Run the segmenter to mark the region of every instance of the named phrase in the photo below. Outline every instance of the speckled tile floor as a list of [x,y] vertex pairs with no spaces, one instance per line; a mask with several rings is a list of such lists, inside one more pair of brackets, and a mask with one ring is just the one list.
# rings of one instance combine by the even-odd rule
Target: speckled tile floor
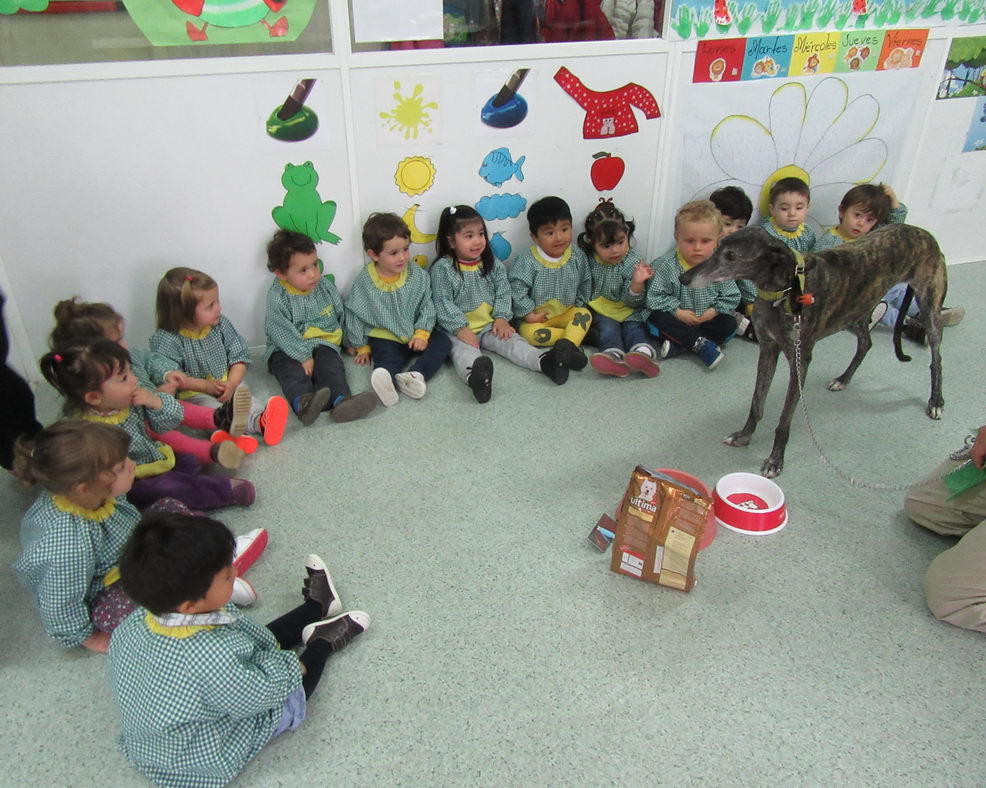
[[[439,373],[425,399],[379,410],[363,422],[292,427],[281,447],[262,451],[244,470],[260,489],[257,504],[223,517],[237,533],[262,525],[271,529],[271,547],[247,575],[262,595],[251,615],[264,622],[298,602],[304,554],[315,550],[327,560],[346,604],[374,617],[370,631],[330,663],[302,728],[273,742],[244,770],[237,785],[708,785],[981,785],[986,768],[981,732],[986,696],[986,640],[935,621],[925,608],[919,581],[929,560],[952,543],[911,525],[902,512],[902,494],[847,487],[821,463],[798,414],[780,482],[789,500],[790,526],[775,536],[753,538],[722,531],[697,563],[699,583],[690,595],[617,576],[583,538],[601,512],[614,510],[635,463],[677,467],[712,482],[731,470],[756,471],[769,449],[787,375],[779,372],[763,424],[748,449],[726,448],[719,440],[744,422],[755,371],[756,347],[734,341],[721,368],[708,374],[692,358],[671,359],[658,379],[605,380],[588,369],[559,389],[541,377],[497,360],[494,400],[480,407],[449,368]],[[870,482],[905,484],[924,474],[983,420],[982,312],[973,309],[961,325],[947,330],[944,348],[946,417],[936,424],[922,414],[928,394],[927,351],[911,345],[914,363],[898,364],[884,332],[847,392],[831,394],[823,385],[849,362],[853,340],[842,334],[818,345],[807,388],[811,418],[826,454],[849,474]],[[9,571],[0,573],[3,731],[0,741],[3,785],[110,786],[144,785],[116,748],[117,719],[100,656],[60,650],[45,639],[29,598]],[[32,497],[3,478],[0,561],[8,567],[18,551],[18,520]],[[986,263],[951,268],[952,303],[986,303]],[[258,392],[272,391],[273,380],[258,370],[249,378]],[[366,387],[367,370],[352,368],[354,390]]]

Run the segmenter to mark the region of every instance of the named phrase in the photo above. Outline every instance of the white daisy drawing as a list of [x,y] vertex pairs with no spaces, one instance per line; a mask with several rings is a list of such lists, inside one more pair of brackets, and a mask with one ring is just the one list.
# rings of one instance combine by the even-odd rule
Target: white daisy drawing
[[868,136],[880,117],[880,104],[872,94],[862,94],[850,100],[848,84],[836,77],[829,77],[820,81],[810,92],[799,81],[781,84],[771,95],[765,118],[760,119],[747,115],[730,115],[721,120],[712,130],[709,141],[712,156],[725,178],[702,188],[695,197],[705,196],[717,188],[732,185],[745,189],[762,216],[768,213],[768,195],[771,185],[783,177],[798,177],[811,188],[812,212],[824,217],[837,215],[835,209],[845,192],[854,185],[874,180],[887,163],[889,149],[882,139]]

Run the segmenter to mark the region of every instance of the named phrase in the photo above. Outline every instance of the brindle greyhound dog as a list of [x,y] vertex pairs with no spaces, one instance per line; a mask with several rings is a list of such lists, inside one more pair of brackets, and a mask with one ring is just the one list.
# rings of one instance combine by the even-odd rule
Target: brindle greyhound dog
[[[934,237],[920,228],[897,223],[874,231],[862,239],[825,251],[800,256],[761,228],[747,228],[725,238],[708,260],[681,274],[680,280],[685,286],[698,287],[734,279],[750,279],[759,289],[752,319],[760,345],[757,378],[748,419],[742,429],[724,439],[727,445],[746,446],[763,414],[764,402],[782,350],[790,366],[790,380],[771,455],[762,463],[761,474],[769,478],[781,474],[793,413],[799,398],[798,374],[803,382],[815,343],[845,328],[857,337],[857,351],[844,373],[827,384],[832,391],[845,389],[871,346],[869,321],[872,310],[892,285],[906,281],[921,304],[920,321],[925,328],[931,352],[931,393],[926,412],[933,419],[940,419],[944,408],[940,350],[941,331],[940,312],[947,288],[946,263]],[[900,335],[912,291],[908,292],[894,331],[895,352],[901,361],[911,360],[901,352]],[[796,369],[795,320],[800,319],[800,369]]]

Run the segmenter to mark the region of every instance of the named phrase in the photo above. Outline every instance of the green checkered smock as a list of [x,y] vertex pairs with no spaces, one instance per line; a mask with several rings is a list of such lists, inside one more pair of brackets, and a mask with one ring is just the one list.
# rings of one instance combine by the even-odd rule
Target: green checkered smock
[[[341,350],[344,315],[343,301],[332,281],[323,275],[312,290],[306,293],[290,286],[286,286],[276,277],[269,287],[266,302],[265,330],[267,343],[264,359],[269,360],[272,354],[279,350],[298,362],[303,362],[310,358],[318,345],[326,345],[337,351]],[[334,342],[325,334],[334,336],[338,332],[338,340]]]
[[492,320],[503,319],[508,321],[512,318],[511,305],[511,291],[505,266],[500,260],[494,260],[493,270],[486,276],[481,275],[481,265],[460,269],[457,263],[449,256],[444,256],[432,264],[430,271],[433,300],[435,305],[438,325],[449,334],[453,334],[472,323],[466,316],[484,305],[488,307],[493,319],[482,327],[473,329],[478,336],[492,328]]
[[739,302],[740,294],[735,282],[729,281],[713,284],[703,288],[687,288],[679,282],[679,275],[688,269],[678,259],[677,247],[665,256],[651,263],[654,273],[649,283],[646,300],[647,307],[654,311],[660,311],[673,314],[678,308],[688,309],[700,315],[711,306],[720,314],[729,314],[735,310]]
[[189,376],[198,378],[223,380],[227,375],[229,367],[236,363],[250,364],[249,350],[244,339],[226,317],[222,316],[218,325],[201,339],[193,339],[178,333],[157,329],[150,338],[151,350],[163,355]]
[[548,301],[555,300],[567,309],[573,306],[584,307],[592,295],[592,279],[585,253],[576,244],[569,246],[570,258],[560,266],[544,259],[536,245],[519,255],[513,262],[509,272],[509,279],[512,292],[514,317],[523,318]]
[[150,390],[164,382],[164,376],[169,372],[179,369],[178,365],[161,354],[138,348],[129,348],[132,370],[143,388]]
[[[838,226],[833,226],[819,236],[812,251],[821,251],[838,247],[849,241],[841,236],[838,232]],[[889,210],[888,221],[883,225],[878,225],[877,229],[888,224],[905,223],[907,215],[907,207],[901,202],[897,208]]]
[[646,320],[649,313],[645,308],[647,282],[644,283],[644,290],[639,294],[634,294],[630,289],[634,268],[642,260],[636,250],[630,249],[621,261],[614,265],[603,264],[594,254],[589,259],[589,266],[592,282],[590,302],[601,297],[613,302],[622,303],[629,307],[641,307],[625,318],[626,321],[640,322]]
[[122,496],[115,499],[113,512],[100,522],[58,507],[51,493],[44,491],[24,515],[21,526],[22,554],[12,565],[20,580],[35,596],[45,632],[64,647],[80,646],[94,631],[90,616],[90,602],[104,586],[103,578],[117,563],[122,549],[140,518],[139,511]]
[[[164,627],[140,607],[113,632],[107,659],[110,681],[122,713],[122,751],[134,767],[157,784],[171,788],[221,788],[234,778],[270,739],[280,720],[285,699],[301,686],[300,661],[293,651],[280,649],[271,631],[226,606],[232,622],[211,627]],[[215,613],[182,617],[186,620],[215,620]]]
[[182,407],[174,397],[162,392],[156,392],[164,405],[159,411],[141,406],[133,406],[127,409],[125,416],[123,411],[110,416],[104,416],[91,410],[80,412],[77,417],[90,421],[112,424],[121,428],[131,437],[128,455],[138,465],[159,462],[163,456],[159,448],[160,444],[150,438],[145,427],[145,419],[150,425],[151,429],[160,434],[175,429],[182,422],[184,415]]
[[816,242],[816,237],[812,229],[803,222],[796,231],[790,232],[784,230],[776,225],[771,216],[763,222],[762,227],[769,234],[785,243],[788,247],[796,251],[803,252],[811,251],[814,247]]
[[431,284],[429,274],[416,264],[408,264],[395,284],[382,283],[378,285],[370,273],[372,262],[361,270],[353,283],[345,303],[346,314],[345,321],[346,343],[355,348],[366,347],[368,336],[375,335],[372,330],[380,329],[393,335],[400,341],[406,343],[413,337],[415,331],[431,332],[436,323],[436,313],[431,294]]

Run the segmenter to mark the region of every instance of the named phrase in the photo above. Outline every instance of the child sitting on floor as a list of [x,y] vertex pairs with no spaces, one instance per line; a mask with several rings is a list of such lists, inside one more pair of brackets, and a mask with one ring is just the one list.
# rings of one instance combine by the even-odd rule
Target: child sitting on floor
[[122,550],[140,516],[136,508],[125,498],[134,480],[135,463],[128,458],[129,436],[118,427],[78,420],[61,421],[39,432],[33,441],[18,441],[14,464],[18,477],[28,485],[40,483],[45,489],[23,517],[21,529],[22,553],[13,566],[21,582],[35,594],[45,633],[65,647],[81,646],[97,652],[106,652],[112,631],[134,607],[121,589],[115,568]]
[[[157,329],[150,339],[151,349],[164,356],[179,370],[179,398],[210,407],[217,407],[233,398],[244,378],[250,362],[249,351],[245,341],[232,324],[222,313],[217,283],[206,273],[179,266],[168,271],[159,283],[156,304]],[[288,406],[283,397],[270,397],[263,408],[255,401],[251,400],[249,417],[245,426],[247,431],[262,436],[266,445],[277,445],[282,439],[288,415]],[[234,424],[231,434],[234,438],[242,432],[242,426]]]
[[[873,230],[886,224],[905,223],[907,215],[907,207],[898,200],[895,192],[889,185],[860,184],[847,191],[839,205],[839,224],[832,227],[818,238],[814,251],[823,251],[860,239]],[[895,326],[907,287],[907,283],[897,283],[886,293],[871,315],[871,328],[879,323],[891,329]],[[908,318],[903,327],[903,336],[921,344],[926,344],[925,330],[916,319],[920,313],[920,306],[915,296],[908,309]],[[941,315],[942,326],[957,325],[964,316],[964,308],[942,308]]]
[[[139,608],[116,629],[109,648],[109,678],[121,710],[123,753],[137,770],[162,786],[222,786],[234,778],[271,738],[298,727],[306,715],[306,701],[317,686],[327,659],[368,628],[370,618],[360,610],[341,614],[342,606],[326,566],[317,555],[308,555],[302,596],[306,602],[262,628],[229,605],[237,570],[233,565],[234,537],[222,523],[209,518],[154,512],[146,514],[128,541],[120,561],[121,584]],[[292,650],[303,643],[306,649],[299,655]]]
[[[74,297],[59,302],[54,309],[55,325],[50,338],[50,344],[53,349],[103,338],[116,342],[129,352],[132,370],[142,388],[152,392],[155,388],[154,379],[167,381],[169,375],[177,370],[169,360],[158,354],[129,347],[124,341],[124,318],[107,303],[82,302]],[[215,462],[225,468],[238,469],[245,455],[256,450],[256,439],[245,435],[235,439],[227,439],[233,423],[244,423],[249,411],[249,398],[233,397],[219,408],[214,409],[179,400],[183,412],[182,425],[212,433],[212,440],[201,440],[174,429],[160,434],[149,432],[153,437],[167,444],[177,451],[191,454],[204,463]],[[156,389],[174,396],[177,388],[177,382],[165,382]]]
[[712,254],[720,239],[722,216],[710,200],[688,202],[676,213],[674,236],[677,245],[672,251],[652,264],[654,274],[647,291],[647,307],[652,310],[648,320],[661,338],[660,358],[670,358],[687,350],[696,353],[710,371],[718,365],[724,357],[720,347],[735,332],[737,323],[732,314],[739,302],[739,291],[735,282],[727,281],[700,288],[685,287],[678,281],[681,273],[704,261]]
[[361,418],[373,411],[380,400],[372,391],[351,395],[340,353],[343,341],[344,304],[334,283],[322,274],[313,242],[307,235],[282,229],[276,232],[267,246],[268,269],[276,275],[267,292],[265,330],[267,341],[265,357],[269,370],[278,381],[289,404],[305,426],[312,424],[324,409],[330,409],[330,417],[337,422],[346,422]]
[[65,416],[118,426],[130,436],[128,456],[137,463],[136,478],[128,498],[139,508],[145,508],[160,498],[171,497],[196,510],[214,509],[235,504],[250,506],[255,498],[255,488],[248,480],[201,474],[202,463],[193,455],[175,451],[170,447],[149,437],[146,424],[159,435],[175,429],[182,420],[182,409],[174,398],[163,392],[153,392],[141,387],[131,370],[128,351],[115,342],[100,338],[89,343],[60,348],[43,356],[39,363],[44,377],[63,397]]
[[526,213],[533,245],[515,259],[509,272],[515,320],[520,335],[531,344],[540,347],[556,347],[564,364],[571,370],[579,371],[586,366],[587,360],[580,347],[591,324],[591,313],[585,305],[591,299],[592,279],[585,253],[576,245],[572,245],[572,216],[568,204],[558,196],[548,196],[533,203]]
[[[751,219],[753,209],[752,202],[743,189],[735,186],[727,186],[716,190],[709,197],[723,216],[723,237],[728,236],[746,227]],[[741,297],[737,310],[738,322],[737,335],[756,343],[756,336],[750,318],[757,298],[755,285],[748,279],[740,279],[736,281]]]
[[810,189],[804,181],[795,177],[780,178],[769,190],[769,206],[770,216],[763,224],[763,229],[786,244],[790,248],[799,252],[811,251],[815,247],[816,238],[812,229],[805,223],[810,207]]
[[[427,273],[416,264],[409,266],[410,231],[402,219],[392,213],[373,213],[363,226],[362,237],[364,249],[371,260],[356,277],[346,301],[346,341],[356,351],[356,364],[366,365],[372,362],[371,385],[382,403],[389,408],[399,401],[398,391],[414,399],[421,399],[427,391],[427,383],[441,367],[451,351],[451,340],[442,331],[435,332],[436,313],[431,294],[431,281]],[[413,355],[414,360],[410,368],[404,372],[404,366]]]
[[493,362],[481,350],[489,350],[525,368],[542,372],[560,386],[568,380],[569,368],[558,361],[558,350],[535,348],[522,338],[511,324],[511,293],[505,265],[495,258],[488,243],[485,222],[475,209],[465,204],[445,208],[440,217],[436,247],[438,255],[430,270],[433,297],[439,326],[451,336],[451,359],[457,373],[469,386],[478,403],[488,402],[492,395]]
[[660,370],[656,360],[656,352],[649,342],[646,326],[646,283],[653,275],[653,271],[630,246],[635,225],[611,201],[601,199],[599,204],[585,219],[585,230],[578,238],[578,244],[588,257],[592,281],[591,298],[587,304],[593,316],[586,340],[601,351],[590,355],[589,363],[599,373],[623,378],[635,370],[648,377],[656,377]]

